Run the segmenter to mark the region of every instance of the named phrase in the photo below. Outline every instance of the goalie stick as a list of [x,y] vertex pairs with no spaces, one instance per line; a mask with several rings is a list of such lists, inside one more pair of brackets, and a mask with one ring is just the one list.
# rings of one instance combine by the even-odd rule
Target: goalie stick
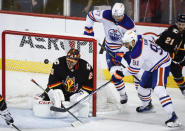
[[[78,126],[82,124],[82,121],[76,117],[73,113],[68,110],[67,111],[65,107],[62,103],[61,105],[63,109],[64,108],[71,116],[77,120],[77,121],[72,123],[71,125],[74,127]],[[47,94],[49,93],[47,92],[46,92],[44,88],[33,79],[30,80],[35,84]]]
[[[99,44],[101,47],[102,48],[113,58],[115,59],[115,56],[106,49],[105,46],[104,46],[99,43]],[[125,64],[124,66],[120,61],[117,62],[124,68],[126,68]],[[138,81],[140,81],[137,77],[133,75],[134,78]]]
[[11,123],[5,119],[1,114],[0,116],[3,117],[1,118],[5,120],[8,125],[18,131],[21,131],[19,128],[12,123]]
[[53,106],[50,107],[50,110],[58,112],[64,112],[68,111],[72,108],[79,104],[79,103],[84,101],[88,98],[94,94],[102,88],[104,87],[111,82],[113,81],[111,80],[110,80],[95,90],[91,92],[91,93],[80,100],[74,104],[67,108],[60,108]]

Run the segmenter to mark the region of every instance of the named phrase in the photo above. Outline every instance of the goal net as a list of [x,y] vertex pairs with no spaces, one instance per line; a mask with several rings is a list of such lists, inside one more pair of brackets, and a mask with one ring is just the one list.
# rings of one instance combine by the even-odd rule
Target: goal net
[[[94,89],[102,85],[106,82],[103,73],[101,65],[102,59],[106,58],[97,57],[98,51],[97,40],[91,37],[68,34],[59,35],[45,34],[29,32],[9,31],[7,30],[2,33],[2,49],[1,65],[2,77],[1,81],[2,85],[1,91],[7,102],[8,106],[13,106],[25,108],[30,108],[30,98],[37,94],[41,94],[43,91],[35,85],[29,80],[34,79],[43,87],[46,88],[50,71],[52,66],[52,63],[59,57],[66,55],[66,54],[70,48],[75,48],[79,50],[81,55],[81,58],[86,60],[92,65],[93,69],[94,80],[93,81]],[[109,111],[115,111],[117,108],[115,104],[119,98],[117,98],[115,89],[111,87],[106,87],[96,93],[91,99],[92,103],[92,110],[93,116],[96,116],[97,110],[98,112]]]

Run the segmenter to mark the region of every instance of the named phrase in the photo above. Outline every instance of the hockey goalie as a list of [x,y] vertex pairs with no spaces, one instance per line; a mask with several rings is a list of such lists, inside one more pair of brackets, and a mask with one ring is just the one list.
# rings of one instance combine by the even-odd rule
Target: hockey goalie
[[[64,117],[68,117],[69,113],[67,112],[54,112],[50,110],[51,106],[67,108],[80,100],[92,92],[93,86],[93,70],[90,64],[86,61],[80,58],[80,52],[76,49],[70,49],[67,54],[67,55],[59,58],[54,62],[50,73],[47,87],[44,92],[40,95],[37,95],[33,97],[33,111],[35,116],[44,117],[57,117],[55,118]],[[76,106],[69,111],[72,112],[72,113],[79,117],[88,117],[89,113],[89,104],[88,100],[84,100],[86,101],[81,102]]]

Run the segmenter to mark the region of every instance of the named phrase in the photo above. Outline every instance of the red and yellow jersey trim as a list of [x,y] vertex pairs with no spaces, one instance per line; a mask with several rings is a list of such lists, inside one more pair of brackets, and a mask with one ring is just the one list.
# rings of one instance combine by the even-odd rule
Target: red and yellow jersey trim
[[82,89],[90,91],[93,91],[93,88],[89,86],[82,86]]
[[60,85],[62,85],[62,82],[58,82],[50,85],[47,86],[51,89]]
[[0,96],[0,102],[4,100],[2,96]]

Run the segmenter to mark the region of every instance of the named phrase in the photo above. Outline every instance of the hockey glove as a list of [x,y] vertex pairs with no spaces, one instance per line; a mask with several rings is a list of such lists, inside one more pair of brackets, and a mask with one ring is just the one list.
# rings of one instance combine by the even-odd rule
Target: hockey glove
[[112,68],[111,66],[110,73],[112,77],[113,82],[116,82],[121,80],[121,78],[122,80],[124,76],[122,70],[124,69],[120,66],[113,66]]
[[42,93],[39,97],[43,98],[42,99],[42,100],[47,101],[49,101],[50,100],[48,94],[44,92],[45,93]]
[[14,121],[11,115],[7,109],[3,111],[2,112],[1,114],[4,120],[5,120],[8,125],[13,123]]
[[94,32],[92,27],[89,27],[85,26],[85,28],[84,35],[93,36],[94,36]]
[[122,71],[117,70],[112,76],[112,80],[113,82],[117,82],[123,79],[124,77],[123,73],[122,72]]
[[123,52],[119,52],[117,53],[116,54],[114,60],[114,62],[119,64],[121,61],[124,55],[124,53]]

